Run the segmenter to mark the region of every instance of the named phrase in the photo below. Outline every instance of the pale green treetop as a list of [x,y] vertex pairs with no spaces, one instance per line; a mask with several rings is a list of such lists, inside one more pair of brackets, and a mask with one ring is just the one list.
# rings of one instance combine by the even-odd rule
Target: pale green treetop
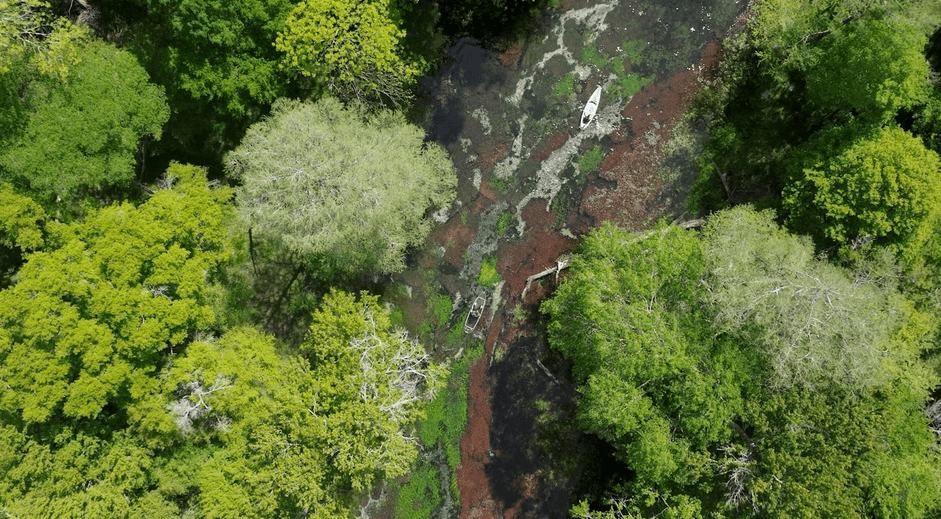
[[357,275],[363,272],[395,272],[403,269],[406,248],[420,244],[430,230],[432,222],[425,212],[448,205],[453,199],[456,179],[449,157],[439,145],[424,142],[424,131],[408,123],[398,114],[386,111],[367,116],[357,105],[346,109],[335,99],[327,98],[316,103],[280,100],[273,105],[271,117],[250,127],[240,146],[226,156],[226,169],[243,184],[237,189],[237,212],[257,235],[280,241],[323,271]]

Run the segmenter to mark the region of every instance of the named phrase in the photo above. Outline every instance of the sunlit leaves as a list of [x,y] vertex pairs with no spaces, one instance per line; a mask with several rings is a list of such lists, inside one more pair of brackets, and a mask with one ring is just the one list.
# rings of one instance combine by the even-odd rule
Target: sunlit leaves
[[904,315],[891,293],[864,279],[853,279],[845,270],[816,259],[811,241],[778,229],[770,212],[758,213],[746,205],[717,214],[710,220],[705,243],[710,285],[709,300],[715,309],[718,329],[739,334],[756,347],[769,362],[768,384],[776,388],[800,387],[816,389],[837,387],[852,392],[888,381],[884,363],[900,359],[891,338],[903,322]]
[[807,72],[808,95],[826,109],[852,110],[860,115],[881,122],[894,116],[900,108],[911,107],[926,98],[928,67],[923,52],[927,39],[924,33],[907,22],[889,19],[863,19],[841,27],[821,41],[820,58]]
[[636,237],[605,224],[587,238],[580,254],[575,257],[568,277],[542,309],[550,316],[549,343],[574,361],[572,370],[582,394],[578,415],[585,429],[611,442],[642,484],[658,484],[680,478],[691,451],[700,450],[728,435],[728,424],[741,397],[729,370],[734,370],[721,355],[711,356],[712,347],[703,331],[710,325],[699,312],[704,262],[697,236],[678,228],[660,228]]
[[16,194],[8,185],[0,185],[0,244],[9,247],[16,247],[22,250],[34,250],[40,248],[43,243],[43,236],[40,221],[46,216],[41,207],[28,197]]
[[125,203],[90,214],[85,222],[50,227],[52,244],[44,251],[32,254],[19,273],[18,283],[0,293],[0,320],[5,331],[0,337],[1,377],[7,385],[0,402],[5,410],[19,413],[26,422],[43,422],[60,409],[70,417],[95,417],[106,404],[139,392],[167,349],[181,346],[192,331],[212,325],[213,316],[207,300],[207,280],[216,265],[226,257],[224,221],[227,189],[209,190],[202,169],[172,164],[167,175],[178,179],[174,188],[159,191],[139,209]]
[[336,433],[339,444],[334,460],[341,469],[351,475],[354,488],[367,488],[379,476],[394,477],[404,474],[417,451],[415,441],[404,436],[402,429],[419,417],[426,402],[431,400],[445,373],[438,366],[431,364],[422,347],[401,331],[392,330],[387,311],[378,305],[377,298],[363,293],[358,299],[344,292],[331,292],[315,314],[308,338],[301,347],[310,360],[317,389],[314,414],[327,414],[327,422]]
[[276,42],[277,49],[285,53],[284,64],[323,85],[333,95],[346,99],[374,99],[378,97],[398,103],[408,96],[407,88],[418,73],[418,69],[401,58],[399,41],[406,34],[389,15],[388,0],[370,0],[355,2],[340,0],[305,0],[294,8]]
[[858,133],[852,128],[831,130],[820,134],[793,166],[795,171],[783,194],[789,226],[816,236],[824,244],[848,245],[853,240],[871,240],[903,253],[910,248],[918,249],[925,240],[941,208],[941,162],[935,152],[926,149],[919,139],[894,125]]
[[16,60],[41,46],[43,24],[48,20],[48,4],[40,0],[0,0],[0,73],[7,72],[11,63]]

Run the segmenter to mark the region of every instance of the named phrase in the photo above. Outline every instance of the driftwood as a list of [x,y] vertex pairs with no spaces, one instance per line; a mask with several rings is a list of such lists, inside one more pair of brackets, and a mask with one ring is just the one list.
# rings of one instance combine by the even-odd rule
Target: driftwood
[[560,257],[556,261],[556,266],[550,268],[528,277],[526,284],[522,293],[521,299],[524,300],[527,292],[532,282],[543,277],[545,277],[551,274],[555,274],[557,282],[558,280],[558,275],[561,270],[570,266],[572,255],[568,254]]

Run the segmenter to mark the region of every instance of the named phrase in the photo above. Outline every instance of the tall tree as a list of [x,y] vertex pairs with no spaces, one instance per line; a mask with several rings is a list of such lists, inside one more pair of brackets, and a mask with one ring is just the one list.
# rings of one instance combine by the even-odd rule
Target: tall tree
[[853,125],[821,132],[800,154],[795,154],[788,183],[783,192],[788,227],[816,236],[821,245],[847,245],[854,240],[870,240],[904,254],[915,254],[927,238],[941,210],[941,161],[936,153],[925,148],[920,139],[895,126],[881,127],[871,131]]
[[338,101],[328,98],[315,103],[280,100],[273,105],[271,117],[251,127],[239,147],[225,157],[228,173],[241,181],[236,200],[238,212],[257,235],[280,241],[301,254],[322,271],[353,275],[365,272],[394,272],[403,269],[406,249],[421,242],[430,230],[431,221],[425,216],[428,210],[444,206],[453,199],[456,180],[449,157],[438,145],[423,142],[424,134],[419,128],[406,123],[400,115],[386,110],[367,116],[358,105],[345,110]]
[[141,140],[146,136],[159,138],[169,114],[162,90],[149,82],[148,75],[131,54],[104,42],[87,40],[79,43],[78,63],[64,69],[50,65],[52,74],[34,77],[26,88],[25,109],[27,120],[21,132],[15,135],[8,147],[0,152],[0,163],[8,178],[37,193],[36,199],[45,202],[59,196],[64,198],[76,195],[83,189],[92,189],[125,183],[133,177],[135,163]]
[[276,41],[277,49],[285,53],[285,62],[287,66],[312,79],[333,95],[345,100],[358,99],[362,101],[390,101],[397,106],[411,95],[411,86],[420,70],[412,63],[403,58],[400,41],[405,35],[399,21],[392,18],[388,0],[366,0],[358,2],[349,2],[342,0],[304,0],[295,7]]
[[691,482],[709,447],[728,439],[730,422],[740,406],[741,363],[746,357],[729,343],[712,343],[709,338],[710,321],[699,311],[703,288],[704,260],[699,240],[694,234],[675,227],[663,227],[635,237],[606,223],[587,238],[555,296],[543,304],[542,311],[549,315],[549,344],[573,360],[572,372],[581,394],[578,417],[584,429],[612,443],[620,459],[636,472],[640,488]]
[[876,17],[845,24],[821,41],[819,59],[809,69],[807,75],[807,89],[809,96],[825,110],[840,109],[879,123],[889,120],[897,114],[900,108],[909,108],[923,101],[928,93],[928,66],[923,52],[927,41],[926,34],[907,20]]
[[124,203],[91,213],[84,222],[67,225],[51,223],[45,227],[49,237],[44,251],[31,254],[19,273],[17,284],[0,292],[0,376],[5,388],[0,398],[0,409],[25,423],[43,422],[58,413],[71,418],[97,417],[109,404],[125,402],[144,392],[169,351],[184,344],[190,334],[213,323],[207,283],[218,263],[227,257],[224,221],[230,192],[226,189],[209,190],[202,169],[174,164],[166,174],[176,185],[158,192],[139,208]]
[[220,166],[223,153],[233,148],[249,124],[261,117],[276,98],[291,94],[291,76],[279,69],[279,55],[272,43],[295,2],[291,0],[249,0],[237,2],[214,0],[100,0],[102,16],[107,20],[114,19],[113,26],[127,27],[115,36],[121,44],[138,58],[155,82],[164,88],[173,110],[166,126],[167,137],[153,147],[154,151],[172,158],[208,166]]
[[789,234],[777,226],[770,211],[760,213],[747,206],[740,206],[713,216],[706,231],[705,253],[709,275],[709,302],[715,308],[718,329],[735,334],[758,349],[768,365],[767,385],[780,389],[794,387],[817,389],[837,388],[851,393],[886,384],[891,372],[886,366],[905,366],[921,353],[894,339],[898,332],[909,327],[911,319],[916,318],[900,298],[870,280],[854,277],[844,270],[816,258],[813,245],[809,239]]
[[8,72],[10,65],[24,55],[42,47],[42,41],[46,29],[44,25],[49,18],[45,3],[40,0],[0,0],[0,73]]
[[371,296],[332,292],[315,313],[309,336],[300,348],[304,358],[281,353],[273,338],[250,328],[235,328],[217,339],[192,342],[161,377],[161,389],[130,409],[140,438],[163,438],[173,445],[167,470],[181,475],[179,498],[203,517],[257,517],[290,516],[347,517],[353,493],[366,489],[380,479],[405,475],[417,452],[416,441],[405,433],[434,394],[445,373],[416,342],[391,327],[387,311]]
[[818,392],[794,389],[778,393],[757,395],[746,406],[741,433],[736,442],[725,449],[729,455],[719,464],[727,479],[727,496],[739,496],[729,504],[743,517],[791,518],[796,517],[898,518],[919,518],[927,516],[938,507],[941,476],[935,436],[929,431],[923,409],[927,392],[923,389],[915,390],[903,382],[892,390],[848,396],[839,392]]

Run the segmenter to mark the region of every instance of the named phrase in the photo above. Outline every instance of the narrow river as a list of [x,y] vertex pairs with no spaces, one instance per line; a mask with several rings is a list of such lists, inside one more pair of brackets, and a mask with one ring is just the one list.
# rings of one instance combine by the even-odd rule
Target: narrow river
[[[440,517],[566,517],[572,496],[586,484],[606,477],[597,461],[604,449],[578,433],[572,420],[573,389],[566,381],[565,364],[548,351],[538,323],[538,303],[551,291],[556,278],[551,274],[526,287],[527,277],[557,265],[557,260],[576,247],[578,237],[605,220],[627,229],[640,230],[660,219],[685,219],[683,202],[694,174],[690,161],[696,154],[702,138],[676,122],[716,58],[717,39],[728,32],[746,7],[746,0],[569,0],[546,21],[541,32],[501,55],[482,49],[471,40],[461,40],[450,51],[452,62],[426,84],[432,105],[427,124],[429,136],[449,151],[459,177],[458,198],[449,211],[436,215],[439,225],[407,271],[397,278],[409,295],[401,301],[411,325],[428,318],[427,299],[446,296],[454,303],[450,319],[431,335],[438,353],[447,355],[446,330],[462,320],[475,296],[485,297],[488,305],[474,334],[486,344],[484,357],[471,368],[468,426],[461,444],[461,461],[457,473],[461,501],[443,509]],[[579,131],[581,108],[598,85],[604,90],[594,123]],[[500,279],[488,286],[480,285],[488,268],[495,269]]]

